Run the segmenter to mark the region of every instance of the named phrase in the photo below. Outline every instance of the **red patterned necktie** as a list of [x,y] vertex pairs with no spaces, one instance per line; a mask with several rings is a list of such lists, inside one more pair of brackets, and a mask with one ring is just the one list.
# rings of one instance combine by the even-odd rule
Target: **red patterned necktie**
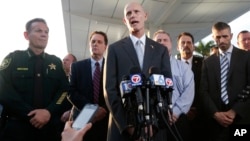
[[95,64],[96,68],[94,72],[93,80],[93,84],[94,98],[94,103],[98,103],[99,96],[100,84],[100,78],[101,74],[100,69],[100,65],[97,61]]

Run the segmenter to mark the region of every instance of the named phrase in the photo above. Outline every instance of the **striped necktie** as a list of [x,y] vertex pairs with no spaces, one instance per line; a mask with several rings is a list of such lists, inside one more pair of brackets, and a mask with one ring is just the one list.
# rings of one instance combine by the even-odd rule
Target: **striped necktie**
[[100,69],[100,65],[97,61],[95,64],[96,67],[94,72],[93,81],[93,89],[94,99],[94,103],[98,103],[99,96],[100,84],[100,78],[101,74]]
[[227,55],[228,54],[224,53],[220,55],[222,56],[220,58],[221,74],[221,98],[224,103],[227,104],[229,103],[227,91],[228,74],[229,66],[229,61],[227,57]]

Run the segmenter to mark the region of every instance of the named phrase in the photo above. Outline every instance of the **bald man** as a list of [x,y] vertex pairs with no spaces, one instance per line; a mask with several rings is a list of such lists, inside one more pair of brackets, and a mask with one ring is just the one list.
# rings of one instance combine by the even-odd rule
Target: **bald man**
[[70,75],[70,68],[72,63],[77,61],[76,57],[72,54],[70,53],[66,55],[63,59],[63,67],[67,77],[71,76]]
[[[168,50],[162,45],[146,37],[145,33],[144,24],[147,19],[147,14],[144,10],[142,6],[137,3],[133,2],[126,5],[124,9],[124,18],[123,20],[129,31],[130,35],[110,45],[108,49],[107,54],[104,70],[104,95],[108,108],[110,112],[110,118],[109,123],[108,136],[107,141],[129,141],[139,139],[137,138],[133,138],[137,131],[133,125],[129,124],[127,118],[132,117],[126,113],[125,108],[124,108],[120,94],[119,85],[122,80],[124,75],[130,75],[130,69],[135,67],[139,69],[145,75],[146,79],[149,75],[149,68],[153,66],[158,67],[162,73],[165,77],[172,78],[171,73],[169,55]],[[163,141],[167,139],[165,138],[159,137],[157,132],[154,137],[154,141]],[[141,41],[140,46],[135,46],[139,39]],[[140,47],[140,52],[136,51],[135,47]],[[160,127],[158,132],[161,130]]]

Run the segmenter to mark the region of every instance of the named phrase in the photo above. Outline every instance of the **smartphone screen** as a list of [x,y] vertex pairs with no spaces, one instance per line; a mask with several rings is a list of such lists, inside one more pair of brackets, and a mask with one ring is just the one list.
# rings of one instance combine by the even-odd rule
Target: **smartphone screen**
[[91,121],[98,108],[98,105],[94,104],[86,104],[79,114],[76,119],[73,123],[72,127],[77,130],[78,130],[84,127],[87,123]]

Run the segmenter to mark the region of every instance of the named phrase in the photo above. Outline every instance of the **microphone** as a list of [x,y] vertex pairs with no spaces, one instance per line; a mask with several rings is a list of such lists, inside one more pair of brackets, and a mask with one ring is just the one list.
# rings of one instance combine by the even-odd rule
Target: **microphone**
[[156,93],[158,104],[159,107],[162,108],[163,104],[162,96],[161,95],[160,88],[164,88],[165,86],[165,84],[164,75],[160,74],[160,72],[159,68],[153,67],[152,66],[149,70],[150,77],[149,78],[151,83],[151,87],[155,89],[156,89]]
[[132,87],[132,86],[129,76],[125,75],[120,83],[120,90],[121,98],[126,98],[130,96],[130,92],[131,93],[133,88]]
[[125,110],[126,114],[126,118],[125,116],[127,123],[127,125],[134,125],[132,126],[136,125],[135,111],[136,112],[138,112],[134,110],[134,107],[137,106],[133,103],[136,103],[135,98],[136,100],[135,95],[132,95],[132,91],[133,89],[132,84],[130,80],[130,77],[128,75],[124,75],[122,78],[122,81],[121,81],[119,86],[120,90],[120,95],[122,100],[123,106]]
[[165,83],[164,74],[163,76],[160,72],[160,69],[156,67],[151,67],[149,70],[150,77],[149,78],[151,82],[151,85],[157,87],[162,87],[162,89],[165,85]]
[[165,78],[166,88],[171,91],[173,91],[173,82],[171,78]]
[[172,103],[172,96],[173,86],[173,82],[171,78],[165,78],[165,82],[166,86],[165,84],[166,88],[165,86],[167,93],[167,97],[166,95],[167,98],[167,102],[171,113],[172,115],[172,106],[173,108]]
[[138,106],[138,110],[141,111],[143,111],[143,99],[141,90],[142,82],[143,84],[142,75],[140,70],[141,69],[137,67],[133,67],[132,69],[131,67],[130,74],[130,81],[133,88],[135,88],[135,93]]

